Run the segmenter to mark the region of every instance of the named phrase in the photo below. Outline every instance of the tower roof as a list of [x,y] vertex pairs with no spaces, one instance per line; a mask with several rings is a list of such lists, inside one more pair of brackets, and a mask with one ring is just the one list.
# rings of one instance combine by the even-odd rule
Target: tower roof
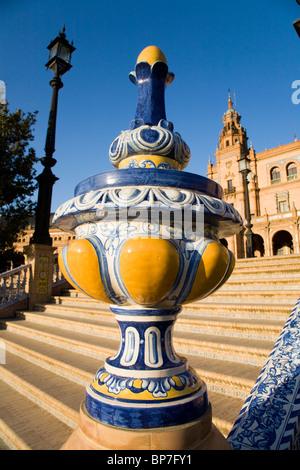
[[224,121],[230,118],[235,118],[237,122],[239,122],[241,117],[239,113],[233,108],[233,105],[231,97],[230,90],[228,92],[228,108],[224,114],[223,117],[223,121]]
[[233,107],[233,103],[231,98],[230,89],[228,95],[228,107],[222,118],[223,124],[223,128],[220,134],[218,148],[220,150],[230,150],[238,144],[242,146],[246,152],[248,138],[247,137],[246,130],[240,125],[241,116]]

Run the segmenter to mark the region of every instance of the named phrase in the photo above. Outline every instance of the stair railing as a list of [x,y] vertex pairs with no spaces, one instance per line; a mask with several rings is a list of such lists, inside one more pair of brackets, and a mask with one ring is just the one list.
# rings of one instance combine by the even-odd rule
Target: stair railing
[[31,264],[26,264],[21,266],[0,274],[0,309],[5,308],[17,302],[27,298],[29,295],[29,284],[31,269]]
[[[30,297],[30,291],[29,287],[31,274],[32,272],[30,263],[21,266],[0,274],[0,311],[16,303]],[[54,258],[52,284],[53,288],[58,287],[66,282],[58,264],[58,255],[56,252],[53,256]]]
[[227,439],[235,450],[300,450],[300,300],[299,298],[280,335],[253,388],[245,402],[233,427],[229,434]]

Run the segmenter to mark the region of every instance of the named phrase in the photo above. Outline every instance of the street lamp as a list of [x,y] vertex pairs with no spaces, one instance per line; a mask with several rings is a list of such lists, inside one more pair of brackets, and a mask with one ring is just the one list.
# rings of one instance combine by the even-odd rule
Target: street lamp
[[250,161],[246,154],[243,153],[238,161],[239,167],[239,171],[242,175],[244,192],[245,210],[245,216],[247,224],[245,224],[246,230],[245,234],[246,238],[246,252],[247,258],[253,257],[253,233],[251,229],[252,228],[251,219],[250,206],[248,186],[248,175],[250,172]]
[[299,37],[300,37],[300,19],[298,19],[294,21],[293,24],[294,27]]
[[[298,19],[294,21],[293,24],[294,27],[299,37],[300,37],[300,19]],[[300,5],[300,0],[296,0],[297,4]]]
[[52,193],[52,189],[53,185],[58,178],[53,174],[51,168],[56,164],[56,160],[52,157],[55,150],[55,140],[58,94],[59,89],[64,87],[60,77],[71,68],[71,57],[75,47],[67,41],[64,27],[62,31],[47,47],[50,51],[49,56],[49,60],[46,65],[47,69],[50,68],[54,74],[54,78],[50,81],[53,91],[48,123],[45,150],[45,156],[40,160],[45,169],[37,178],[39,188],[36,212],[35,231],[30,241],[31,244],[52,245],[52,239],[49,233]]

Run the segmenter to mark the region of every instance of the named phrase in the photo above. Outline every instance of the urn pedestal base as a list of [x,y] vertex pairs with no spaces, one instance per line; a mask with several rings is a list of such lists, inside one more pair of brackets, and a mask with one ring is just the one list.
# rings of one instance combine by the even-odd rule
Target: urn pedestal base
[[80,411],[80,420],[78,426],[60,450],[158,450],[232,450],[232,448],[225,438],[220,432],[212,423],[211,406],[200,419],[183,425],[170,427],[141,430],[132,430],[105,425],[88,415],[83,400]]

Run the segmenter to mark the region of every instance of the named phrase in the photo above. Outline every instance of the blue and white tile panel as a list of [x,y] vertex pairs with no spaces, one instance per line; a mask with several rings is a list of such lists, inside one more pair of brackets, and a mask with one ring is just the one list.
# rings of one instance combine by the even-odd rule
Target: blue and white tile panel
[[300,431],[299,427],[300,407],[300,299],[299,299],[285,325],[272,351],[240,413],[227,439],[234,449],[239,450],[283,450],[300,449]]

